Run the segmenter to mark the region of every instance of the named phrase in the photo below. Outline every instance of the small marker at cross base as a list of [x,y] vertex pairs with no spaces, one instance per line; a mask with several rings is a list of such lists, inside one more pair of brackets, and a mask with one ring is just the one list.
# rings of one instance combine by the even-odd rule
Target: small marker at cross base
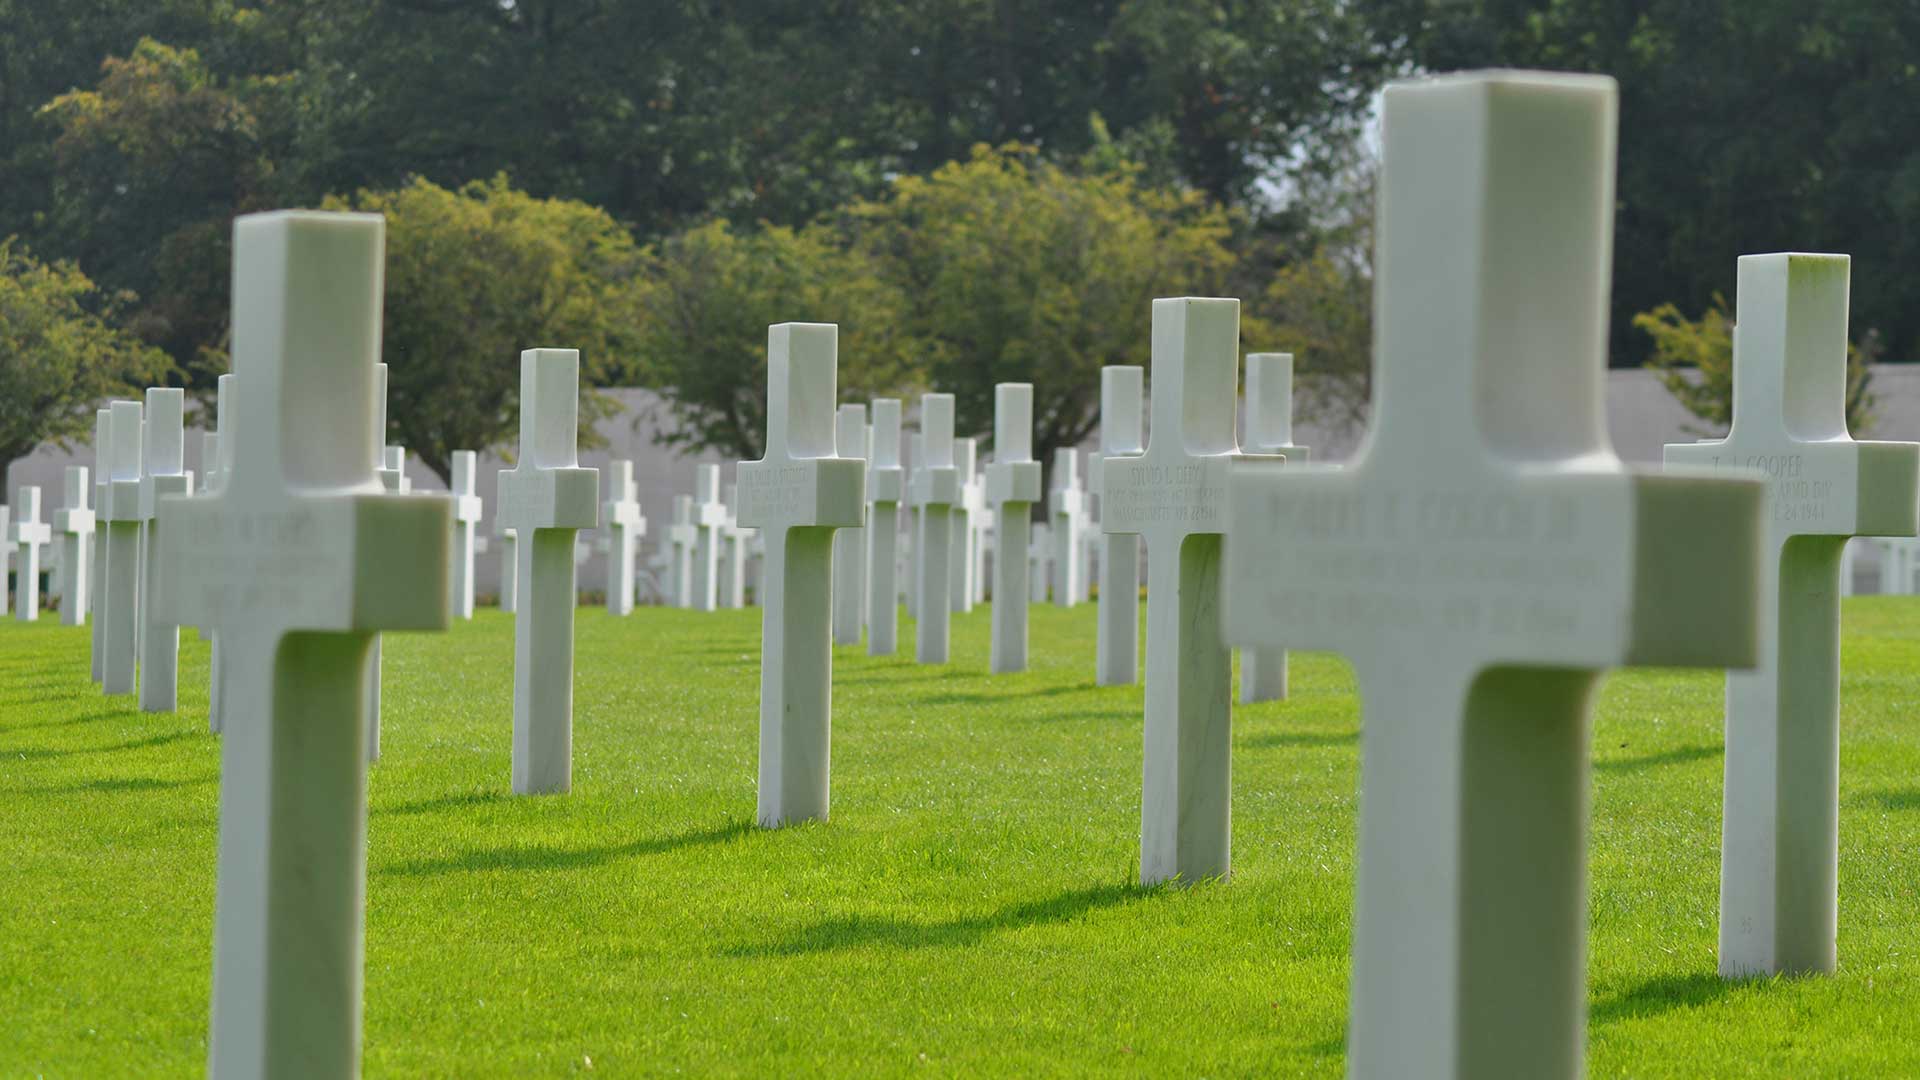
[[1335,649],[1350,659],[1361,687],[1361,795],[1347,1068],[1350,1078],[1576,1077],[1583,1072],[1589,708],[1601,671],[1622,664],[1739,665],[1755,661],[1761,492],[1758,482],[1627,470],[1611,450],[1603,409],[1617,89],[1607,77],[1498,71],[1394,83],[1384,93],[1373,422],[1361,455],[1347,467],[1242,465],[1231,471],[1223,598],[1226,639],[1240,646]]
[[[854,645],[859,643],[864,611],[866,572],[865,532],[863,528],[840,529],[835,533],[833,561],[834,565],[833,632],[835,644]],[[867,441],[869,437],[865,407],[857,403],[839,406],[836,416],[836,448],[839,456],[864,460],[869,456]]]
[[129,694],[135,692],[140,588],[140,488],[142,437],[142,404],[136,401],[111,402],[109,469],[104,502],[96,509],[107,521],[106,570],[101,582],[102,606],[100,614],[105,651],[102,686],[106,694]]
[[[16,620],[22,622],[37,622],[40,607],[39,586],[41,549],[51,541],[52,532],[47,523],[40,520],[41,508],[41,489],[36,486],[24,486],[17,491],[17,505],[13,507],[12,521],[6,532],[7,540],[19,548],[18,595],[15,611]],[[4,581],[0,579],[0,589],[4,589]]]
[[[1139,535],[1107,532],[1102,524],[1096,653],[1096,685],[1130,685],[1137,681],[1139,644]],[[1108,457],[1140,454],[1144,448],[1144,369],[1138,366],[1117,365],[1102,367],[1100,459],[1090,471],[1092,493],[1099,499],[1102,522],[1109,516],[1104,488],[1105,462]]]
[[901,466],[901,405],[898,399],[881,398],[872,400],[871,455],[867,484],[869,521],[865,528],[867,535],[868,655],[893,655],[897,649],[898,607],[899,504],[904,493],[904,472]]
[[993,460],[986,468],[986,499],[992,505],[995,525],[991,626],[990,671],[997,674],[1023,671],[1027,668],[1029,586],[1026,553],[1031,533],[1030,507],[1041,498],[1041,467],[1032,457],[1032,385],[1028,383],[1001,383],[996,385]]
[[63,505],[53,516],[53,532],[60,537],[63,583],[60,598],[60,614],[63,625],[76,626],[86,622],[89,599],[90,576],[89,551],[95,527],[94,511],[88,506],[88,469],[82,466],[67,466],[64,476]]
[[177,708],[178,625],[158,620],[152,601],[156,588],[157,508],[161,498],[192,493],[193,474],[184,469],[184,391],[176,388],[148,388],[143,424],[143,448],[140,491],[142,561],[139,700],[141,710],[151,712],[171,712]]
[[646,521],[641,512],[631,459],[616,459],[609,462],[606,487],[607,497],[601,508],[602,522],[607,531],[607,553],[608,563],[606,603],[610,614],[623,616],[632,614],[635,591],[634,566],[637,544],[646,531]]
[[1760,575],[1760,664],[1755,670],[1727,672],[1725,702],[1726,738],[1719,957],[1722,975],[1831,973],[1837,963],[1840,650],[1840,573],[1843,549],[1851,536],[1913,536],[1916,531],[1916,479],[1920,472],[1920,443],[1853,441],[1845,417],[1850,259],[1846,256],[1795,253],[1742,256],[1738,261],[1737,323],[1734,335],[1732,428],[1725,439],[1666,446],[1667,463],[1760,473],[1765,479],[1767,514]]
[[954,395],[942,393],[923,394],[921,418],[923,455],[913,471],[912,501],[918,512],[916,540],[916,661],[922,663],[947,663],[949,656],[951,577],[949,566],[953,536],[952,507],[959,499],[959,478],[954,463]]
[[740,524],[763,530],[766,542],[761,588],[763,619],[757,821],[766,828],[828,816],[830,799],[832,537],[834,530],[862,525],[866,492],[865,462],[836,455],[837,325],[787,323],[768,328],[768,428],[763,459],[739,464]]
[[577,531],[598,526],[598,470],[577,466],[579,353],[570,349],[531,349],[521,353],[519,460],[515,469],[502,474],[498,515],[517,532],[517,576],[523,591],[516,610],[512,789],[517,795],[570,792],[576,586],[575,542]]
[[[1288,463],[1305,464],[1311,459],[1308,448],[1292,443],[1292,416],[1293,356],[1289,353],[1250,353],[1247,357],[1245,400],[1245,445],[1249,452],[1282,455]],[[1240,650],[1239,703],[1246,704],[1285,699],[1288,691],[1288,663],[1285,649],[1253,647]]]
[[1219,630],[1220,567],[1227,467],[1240,456],[1236,440],[1239,301],[1185,297],[1153,301],[1151,428],[1144,453],[1103,457],[1103,530],[1139,534],[1145,542],[1148,567],[1144,755],[1140,870],[1143,883],[1179,878],[1189,883],[1230,875],[1231,658]]
[[360,1061],[366,842],[365,675],[370,636],[375,630],[445,629],[449,503],[443,496],[386,496],[376,480],[371,368],[379,348],[383,220],[376,215],[286,212],[243,216],[234,223],[232,354],[251,404],[230,420],[234,465],[217,493],[160,500],[155,598],[159,622],[210,626],[220,635],[227,664],[228,723],[222,737],[219,844],[208,1075],[214,1077],[356,1076]]
[[475,602],[474,576],[475,532],[483,512],[482,500],[477,493],[477,452],[469,450],[454,450],[451,456],[451,478],[450,493],[453,505],[453,529],[451,559],[450,605],[452,617],[468,620],[473,619]]

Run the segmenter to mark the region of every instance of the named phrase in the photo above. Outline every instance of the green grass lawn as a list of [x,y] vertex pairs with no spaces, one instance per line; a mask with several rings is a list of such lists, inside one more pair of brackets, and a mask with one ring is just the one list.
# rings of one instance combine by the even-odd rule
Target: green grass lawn
[[[794,1075],[954,1074],[1339,1075],[1343,1062],[1357,775],[1356,706],[1350,669],[1326,654],[1295,655],[1292,700],[1236,710],[1233,879],[1147,892],[1135,887],[1141,762],[1140,690],[1093,687],[1094,609],[1034,608],[1030,673],[988,678],[989,612],[956,617],[951,666],[914,665],[907,622],[901,658],[869,659],[862,648],[836,649],[833,821],[769,832],[753,829],[759,610],[707,614],[646,608],[623,620],[582,608],[577,625],[574,792],[566,797],[510,797],[512,621],[492,610],[446,634],[386,638],[384,758],[371,770],[364,1063],[369,1075],[516,1076],[575,1072]],[[1713,976],[1722,752],[1719,673],[1647,671],[1612,676],[1600,699],[1593,746],[1589,1067],[1592,1076],[1894,1076],[1920,1073],[1920,600],[1848,600],[1842,738],[1840,975],[1726,984]],[[183,632],[180,712],[146,716],[89,684],[87,630],[3,622],[0,642],[0,1075],[194,1075],[204,1070],[216,834],[218,743],[205,733],[207,646]]]

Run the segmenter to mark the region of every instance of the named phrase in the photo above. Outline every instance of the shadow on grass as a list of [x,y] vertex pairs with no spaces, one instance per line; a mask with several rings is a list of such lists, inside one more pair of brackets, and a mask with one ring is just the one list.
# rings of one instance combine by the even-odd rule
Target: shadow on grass
[[1597,760],[1593,763],[1595,769],[1609,771],[1635,771],[1668,765],[1689,763],[1719,757],[1724,753],[1721,746],[1701,746],[1679,748],[1640,756]]
[[658,854],[729,841],[752,832],[752,823],[741,821],[710,829],[615,844],[573,848],[548,846],[538,847],[521,846],[491,850],[473,851],[450,857],[402,862],[382,869],[381,873],[408,876],[419,876],[494,870],[568,870],[596,866],[636,856]]
[[34,722],[32,723],[0,725],[0,732],[21,731],[58,727],[68,727],[92,722],[126,714],[124,710],[108,709],[75,716]]
[[1590,1010],[1590,1019],[1595,1025],[1661,1015],[1677,1009],[1694,1007],[1711,1003],[1725,996],[1735,985],[1713,973],[1695,973],[1684,975],[1668,975],[1655,978],[1593,1005]]
[[1018,698],[1043,698],[1092,691],[1092,684],[1074,684],[1049,686],[1022,692],[1016,691],[1011,693],[989,692],[946,693],[923,696],[917,699],[917,703],[931,705],[966,704],[988,704],[999,703]]
[[5,794],[30,795],[75,794],[89,792],[134,792],[167,790],[207,785],[217,783],[217,776],[200,777],[169,780],[147,777],[104,778],[58,785],[39,786],[9,790]]
[[800,955],[875,945],[900,949],[932,948],[974,945],[991,933],[1039,925],[1064,923],[1087,913],[1153,895],[1160,890],[1136,885],[1108,885],[1072,890],[1057,895],[1013,904],[987,914],[928,923],[887,918],[856,916],[824,921],[803,929],[791,939],[778,942],[740,945],[724,950],[724,955],[742,958]]
[[1359,731],[1343,732],[1321,732],[1287,731],[1250,736],[1242,741],[1242,745],[1252,748],[1285,747],[1309,747],[1343,745],[1357,742]]
[[923,673],[919,671],[914,668],[901,673],[872,676],[849,676],[843,677],[836,673],[834,679],[835,685],[871,685],[882,686],[917,682],[954,680],[978,678],[980,674],[956,670],[950,668]]
[[0,748],[0,757],[14,757],[26,760],[36,760],[81,755],[109,753],[150,748],[169,744],[188,739],[188,734],[184,732],[167,733],[100,747],[58,748]]
[[1866,797],[1884,809],[1891,811],[1907,811],[1920,810],[1920,789],[1907,789],[1905,790],[1881,790],[1868,793]]
[[434,813],[445,810],[462,809],[485,805],[504,804],[512,801],[514,797],[504,792],[470,792],[461,794],[445,795],[408,802],[373,807],[371,812],[375,815],[410,815]]

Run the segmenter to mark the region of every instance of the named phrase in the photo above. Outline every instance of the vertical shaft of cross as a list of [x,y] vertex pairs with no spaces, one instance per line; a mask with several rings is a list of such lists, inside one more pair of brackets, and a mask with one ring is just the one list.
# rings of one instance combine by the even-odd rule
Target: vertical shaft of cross
[[64,472],[63,505],[55,516],[55,531],[59,536],[64,577],[60,600],[60,613],[63,626],[78,626],[86,620],[91,582],[88,553],[94,528],[94,515],[88,504],[88,470],[83,466],[68,466]]
[[1027,668],[1029,586],[1026,553],[1029,546],[1032,504],[1041,498],[1040,465],[1032,459],[1032,385],[1025,383],[996,384],[993,462],[987,468],[987,498],[993,507],[995,526],[990,671],[997,674],[1022,671]]
[[896,565],[899,530],[898,509],[904,481],[900,462],[901,434],[901,407],[898,399],[880,398],[872,401],[872,456],[868,479],[869,511],[866,528],[868,567],[868,655],[893,655],[897,647],[898,619],[898,587]]
[[[1131,685],[1137,680],[1139,643],[1139,534],[1102,532],[1099,565],[1100,580],[1096,650],[1096,685]],[[1140,453],[1144,446],[1144,369],[1133,365],[1115,365],[1102,368],[1100,445],[1103,457]],[[1102,519],[1109,514],[1103,484],[1099,493]]]
[[[842,529],[835,533],[833,557],[834,594],[833,601],[833,639],[836,644],[855,645],[859,643],[864,603],[865,558],[863,529]],[[836,446],[838,456],[865,460],[868,454],[865,444],[867,435],[866,408],[858,404],[840,405],[836,418]]]
[[105,639],[105,660],[102,685],[106,694],[126,694],[135,692],[140,537],[139,488],[143,406],[136,401],[115,401],[110,404],[112,429],[106,507],[107,522],[106,569],[101,617]]

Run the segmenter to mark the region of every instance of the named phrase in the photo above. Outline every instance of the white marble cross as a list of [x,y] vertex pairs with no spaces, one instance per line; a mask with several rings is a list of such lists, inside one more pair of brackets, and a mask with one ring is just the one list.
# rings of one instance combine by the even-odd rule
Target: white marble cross
[[[1292,443],[1292,416],[1293,356],[1289,353],[1249,353],[1246,358],[1244,447],[1251,453],[1282,455],[1288,463],[1305,464],[1311,459],[1308,448]],[[1288,690],[1287,652],[1283,649],[1251,647],[1240,649],[1239,703],[1246,704],[1286,698]]]
[[[1137,680],[1139,645],[1139,535],[1107,532],[1101,528],[1100,581],[1096,651],[1096,685],[1131,685]],[[1118,455],[1138,455],[1144,448],[1144,367],[1113,364],[1102,368],[1100,455],[1090,472],[1092,494],[1099,498],[1102,520],[1108,515],[1104,490],[1104,459]]]
[[764,530],[766,550],[761,589],[763,613],[759,769],[757,821],[765,828],[829,816],[830,793],[832,532],[862,525],[865,498],[865,462],[836,455],[837,326],[831,324],[784,323],[769,327],[766,451],[763,459],[738,465],[741,525]]
[[912,501],[917,511],[918,525],[914,548],[916,555],[916,661],[922,663],[947,663],[949,655],[951,577],[949,567],[953,537],[952,508],[959,499],[959,478],[954,462],[954,395],[943,393],[927,393],[922,398],[920,447],[924,454],[916,462],[912,480]]
[[570,790],[576,587],[575,541],[577,531],[598,526],[598,470],[577,466],[579,353],[570,349],[530,349],[521,354],[519,462],[514,470],[502,474],[498,514],[517,532],[517,577],[522,589],[515,618],[515,689],[513,731],[512,790],[518,794],[562,793]]
[[1041,468],[1032,457],[1032,385],[1028,383],[999,383],[995,389],[995,431],[992,462],[986,468],[986,500],[992,505],[995,525],[990,670],[993,674],[1025,671],[1028,661],[1028,605],[1030,596],[1026,556],[1031,530],[1030,507],[1041,498]]
[[515,613],[517,605],[518,563],[516,530],[502,518],[498,511],[499,497],[506,487],[509,470],[496,470],[496,509],[494,517],[494,533],[499,542],[499,573],[498,606],[503,613]]
[[450,561],[450,610],[453,617],[469,620],[474,616],[475,597],[474,580],[475,532],[483,512],[482,500],[477,493],[477,452],[469,450],[454,450],[451,456],[451,479],[450,492],[453,508],[453,528]]
[[1046,521],[1034,524],[1028,551],[1029,583],[1030,595],[1043,597],[1047,595],[1048,585],[1052,578],[1054,549],[1051,526]]
[[723,499],[727,514],[727,524],[723,532],[723,560],[721,580],[721,603],[723,607],[736,608],[746,607],[745,594],[747,552],[753,531],[741,528],[738,523],[739,500],[737,483],[730,483],[724,486]]
[[[203,493],[218,493],[223,489],[234,467],[234,440],[230,433],[230,419],[234,414],[238,390],[237,375],[230,373],[219,375],[217,382],[214,445],[209,465],[203,458],[203,467],[208,474],[202,487]],[[220,635],[211,624],[201,624],[210,641],[209,699],[209,731],[217,735],[224,729],[227,692],[224,685],[230,676]]]
[[1361,688],[1361,787],[1348,1064],[1350,1077],[1573,1077],[1583,1072],[1589,713],[1600,672],[1621,664],[1722,665],[1754,662],[1761,496],[1757,482],[1627,470],[1612,452],[1603,411],[1617,89],[1608,77],[1496,71],[1394,83],[1384,94],[1384,166],[1378,196],[1374,422],[1361,454],[1348,467],[1241,465],[1231,471],[1222,605],[1226,639],[1237,645],[1335,649],[1350,658]]
[[64,476],[63,506],[53,516],[53,531],[59,536],[63,572],[60,596],[60,614],[63,625],[76,626],[86,622],[88,606],[89,574],[88,551],[95,528],[95,516],[88,504],[88,469],[83,466],[67,466]]
[[898,399],[881,398],[872,400],[871,443],[872,453],[867,485],[869,521],[867,525],[868,653],[875,656],[893,655],[897,648],[898,596],[897,562],[899,539],[899,507],[904,491],[904,474],[901,464],[901,405]]
[[601,507],[602,524],[606,531],[608,565],[606,596],[607,611],[615,615],[630,615],[634,606],[635,588],[634,575],[636,549],[646,530],[646,522],[641,513],[632,461],[628,459],[613,459],[609,464],[606,487],[606,498]]
[[697,541],[696,530],[694,526],[694,500],[691,495],[679,494],[674,497],[673,512],[666,535],[672,552],[671,579],[672,603],[676,607],[687,608],[692,606],[694,571],[694,553]]
[[[91,543],[91,594],[90,598],[91,638],[91,680],[97,684],[103,682],[105,665],[104,602],[106,564],[105,549],[108,532],[106,511],[111,472],[112,420],[111,408],[98,408],[96,412],[96,425],[93,443],[94,527]],[[0,544],[0,576],[6,573],[10,550]],[[0,615],[6,611],[5,589],[0,587]],[[4,526],[4,508],[0,508],[0,526]]]
[[[834,542],[833,638],[836,644],[856,646],[859,642],[864,613],[866,577],[865,528],[848,528],[836,531]],[[869,435],[865,407],[859,404],[840,405],[836,417],[836,451],[839,456],[864,460],[869,456],[867,442]]]
[[135,692],[140,588],[140,487],[142,440],[142,403],[122,400],[110,403],[110,448],[104,501],[95,510],[107,523],[105,571],[100,582],[102,606],[98,617],[103,624],[105,655],[102,686],[106,694],[129,694]]
[[1049,512],[1052,525],[1051,536],[1054,547],[1051,578],[1054,604],[1067,607],[1075,606],[1080,602],[1083,588],[1082,537],[1087,510],[1086,493],[1079,476],[1079,453],[1076,448],[1064,447],[1055,449],[1052,489],[1049,493]]
[[243,216],[235,222],[232,353],[250,404],[231,419],[232,467],[217,494],[162,499],[154,600],[162,623],[213,626],[227,656],[228,723],[223,738],[209,1076],[355,1076],[359,1067],[367,815],[363,684],[370,636],[376,630],[444,629],[449,504],[443,497],[388,497],[376,481],[371,368],[379,347],[383,221],[377,215],[286,212]]
[[1184,297],[1152,302],[1152,427],[1144,453],[1103,457],[1103,530],[1139,534],[1144,540],[1148,565],[1144,769],[1140,868],[1143,882],[1154,883],[1178,877],[1190,883],[1230,873],[1230,656],[1220,636],[1217,609],[1227,467],[1239,454],[1236,438],[1239,304],[1236,300]]
[[704,464],[696,467],[696,490],[693,508],[695,539],[692,607],[701,611],[713,611],[718,607],[720,550],[727,521],[726,509],[721,497],[721,467],[717,464]]
[[177,709],[178,625],[158,618],[153,600],[160,574],[156,570],[155,554],[158,546],[157,509],[161,498],[192,493],[193,475],[184,468],[184,391],[177,388],[153,388],[146,390],[140,494],[142,560],[140,609],[143,621],[139,636],[139,708],[149,712],[170,712]]
[[18,593],[15,615],[18,622],[37,622],[40,607],[39,586],[41,549],[51,542],[52,533],[48,524],[41,520],[41,489],[36,486],[24,486],[17,490],[11,523],[7,528],[7,540],[19,548]]
[[969,437],[955,439],[955,467],[958,480],[958,494],[951,512],[953,535],[950,562],[950,606],[954,612],[967,613],[973,609],[977,584],[976,574],[979,556],[976,517],[984,508],[984,488],[978,477],[977,439]]
[[1719,967],[1723,975],[1831,973],[1836,965],[1840,661],[1839,580],[1842,551],[1850,536],[1912,536],[1916,531],[1916,474],[1920,472],[1920,443],[1853,441],[1845,417],[1850,264],[1847,255],[1793,254],[1745,255],[1738,260],[1737,324],[1734,335],[1733,422],[1727,438],[1665,447],[1667,463],[1758,472],[1766,478],[1766,526],[1760,578],[1760,665],[1753,671],[1728,672]]

